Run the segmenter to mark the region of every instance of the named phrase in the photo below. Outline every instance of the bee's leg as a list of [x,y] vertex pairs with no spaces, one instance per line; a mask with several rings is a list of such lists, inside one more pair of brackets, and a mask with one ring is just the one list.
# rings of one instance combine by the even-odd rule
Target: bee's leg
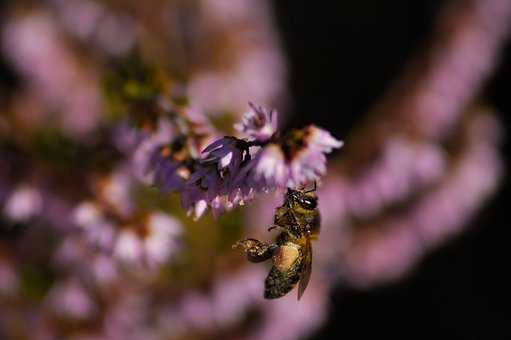
[[291,215],[293,218],[295,224],[298,224],[298,219],[295,214],[295,212],[291,209],[288,211],[292,214]]
[[276,229],[284,231],[286,231],[286,228],[279,225],[275,225],[276,224],[272,225],[272,226],[268,228],[268,232],[273,230]]
[[279,246],[276,244],[271,244],[267,243],[254,239],[250,239],[241,240],[234,244],[232,248],[242,248],[245,252],[249,261],[254,262],[261,262],[267,260],[271,258],[275,251]]

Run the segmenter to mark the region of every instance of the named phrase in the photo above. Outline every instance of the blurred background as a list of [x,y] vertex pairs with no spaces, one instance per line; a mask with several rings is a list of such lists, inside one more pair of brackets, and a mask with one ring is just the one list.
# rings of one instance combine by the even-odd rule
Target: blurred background
[[[403,1],[348,0],[314,5],[304,1],[158,0],[145,2],[105,0],[0,1],[0,339],[351,339],[379,336],[398,338],[508,339],[509,281],[506,277],[508,228],[505,216],[510,190],[507,174],[511,67],[511,2],[507,0],[457,0]],[[141,136],[154,131],[162,111],[159,99],[168,96],[200,126],[207,120],[218,134],[229,134],[250,101],[279,109],[282,127],[293,127],[313,123],[327,129],[346,146],[329,158],[329,170],[319,189],[323,233],[315,244],[312,282],[299,303],[294,292],[276,301],[262,300],[265,265],[249,264],[230,247],[241,237],[271,238],[266,230],[282,196],[270,194],[216,219],[208,215],[196,223],[185,215],[175,194],[163,194],[147,185],[136,164],[145,151]]]

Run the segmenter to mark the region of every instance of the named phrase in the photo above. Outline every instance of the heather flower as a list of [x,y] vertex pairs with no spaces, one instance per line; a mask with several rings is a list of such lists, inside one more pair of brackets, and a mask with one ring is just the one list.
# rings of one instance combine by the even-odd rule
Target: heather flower
[[91,269],[94,277],[96,281],[100,284],[106,285],[115,282],[119,277],[118,269],[116,264],[114,260],[109,256],[98,254],[93,260],[91,265]]
[[149,136],[147,131],[137,129],[130,125],[126,122],[122,122],[113,128],[112,135],[112,144],[122,153],[126,155],[131,154],[140,144],[142,142]]
[[209,145],[203,152],[205,156],[200,162],[204,164],[216,164],[218,171],[223,172],[227,169],[231,176],[235,175],[239,169],[244,158],[244,154],[248,152],[247,147],[245,142],[234,137],[224,137]]
[[[200,159],[189,159],[186,168],[188,178],[183,186],[184,177],[180,177],[179,168],[184,166],[179,155],[181,149],[174,147],[168,147],[157,152],[150,163],[152,171],[156,174],[155,181],[162,190],[166,191],[170,188],[181,192],[183,206],[189,214],[198,219],[206,211],[207,207],[211,207],[215,216],[242,204],[253,198],[254,194],[288,187],[295,188],[316,180],[326,173],[326,154],[342,146],[342,142],[335,139],[326,131],[314,126],[309,126],[300,130],[293,130],[281,138],[277,130],[277,112],[250,104],[252,110],[246,113],[241,123],[234,126],[239,130],[246,133],[252,139],[245,140],[230,136],[226,136],[213,142],[204,149]],[[163,156],[178,161],[163,160]]]
[[114,223],[106,218],[103,211],[99,205],[93,202],[88,201],[80,203],[74,210],[73,215],[74,223],[83,231],[86,239],[90,244],[101,249],[110,250],[114,241],[116,232],[115,231],[116,227]]
[[206,212],[208,204],[205,198],[204,192],[199,189],[196,185],[188,185],[182,193],[181,198],[181,203],[183,207],[186,211],[188,216],[190,216],[195,220],[199,219]]
[[7,199],[4,209],[5,215],[14,222],[25,222],[27,221],[36,215],[41,211],[43,204],[41,193],[35,188],[25,185],[21,185],[13,191]]
[[343,142],[339,141],[332,137],[330,133],[320,128],[313,126],[309,126],[302,130],[295,131],[290,138],[288,144],[284,147],[288,161],[289,170],[288,187],[295,187],[308,182],[313,181],[326,174],[326,158],[325,154],[330,153],[335,149],[342,147]]
[[333,149],[342,147],[343,143],[335,139],[326,131],[314,126],[310,126],[300,130],[293,130],[279,143],[271,143],[264,147],[250,163],[247,167],[246,176],[245,180],[252,184],[257,190],[270,190],[276,188],[283,188],[288,187],[295,188],[318,179],[326,173],[326,153],[330,153]]
[[251,110],[244,114],[242,118],[242,122],[234,125],[236,130],[243,133],[260,142],[265,142],[269,140],[277,130],[277,113],[275,109],[269,110],[260,106],[256,106],[252,103],[249,103]]
[[148,171],[152,171],[153,175],[153,183],[164,192],[177,191],[182,189],[186,179],[189,175],[189,170],[181,163],[172,158],[171,146],[161,146],[154,149],[148,163]]
[[127,226],[122,229],[117,238],[113,251],[115,256],[120,260],[125,263],[138,265],[142,264],[151,267],[164,263],[178,248],[179,238],[181,231],[181,227],[178,221],[168,215],[161,213],[153,213],[147,219],[144,224],[138,227],[132,226]]
[[246,185],[253,188],[258,191],[264,191],[272,189],[270,188],[286,187],[289,174],[289,170],[286,164],[285,156],[279,145],[271,143],[258,152],[256,156],[245,168],[238,178],[240,185],[244,181]]
[[223,181],[220,172],[216,168],[215,164],[212,165],[200,164],[190,178],[189,181],[187,190],[192,191],[193,193],[192,197],[194,196],[201,199],[204,198],[209,202],[213,200],[218,195],[222,194],[223,186]]
[[[237,139],[234,137],[224,137],[210,144],[203,152],[203,157],[198,162],[195,167],[195,171],[191,176],[188,181],[187,193],[183,193],[186,197],[184,206],[189,208],[191,204],[200,200],[204,200],[212,206],[217,213],[225,210],[229,210],[233,205],[227,196],[232,193],[235,185],[234,182],[242,166],[246,161],[249,156],[248,151],[248,145],[245,141]],[[237,195],[232,195],[233,199]]]
[[135,184],[134,179],[127,166],[119,166],[110,174],[98,180],[96,185],[97,189],[98,197],[104,205],[121,215],[126,216],[132,213],[135,208],[134,203],[131,199]]
[[170,115],[173,115],[173,120],[161,119],[158,124],[158,129],[139,144],[134,154],[133,163],[137,177],[147,184],[154,185],[164,192],[183,191],[186,183],[191,174],[191,169],[200,156],[199,150],[204,141],[212,135],[212,130],[203,117],[191,110],[176,113],[165,103],[163,103]]
[[132,161],[134,172],[137,178],[142,181],[149,184],[153,184],[154,180],[155,163],[154,162],[158,160],[155,156],[155,150],[171,143],[176,134],[170,122],[165,119],[158,120],[157,130],[152,133],[144,134],[135,139],[139,142],[133,145],[137,148],[133,151]]
[[57,283],[52,289],[47,297],[47,301],[52,310],[60,317],[78,320],[84,320],[93,316],[97,312],[97,307],[89,294],[81,284],[74,280],[68,280],[70,281]]

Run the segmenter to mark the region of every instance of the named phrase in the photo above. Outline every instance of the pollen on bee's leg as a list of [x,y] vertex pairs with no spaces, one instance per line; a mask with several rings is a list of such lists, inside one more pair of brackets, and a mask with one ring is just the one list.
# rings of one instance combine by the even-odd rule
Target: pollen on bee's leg
[[259,241],[254,239],[250,239],[250,238],[248,239],[240,240],[235,243],[232,247],[234,249],[239,248],[243,248],[245,251],[255,246],[259,243],[262,243]]
[[261,262],[269,259],[273,254],[278,247],[278,246],[274,244],[270,244],[254,239],[244,239],[246,240],[241,240],[234,244],[232,248],[242,248],[245,252],[248,260],[252,262]]

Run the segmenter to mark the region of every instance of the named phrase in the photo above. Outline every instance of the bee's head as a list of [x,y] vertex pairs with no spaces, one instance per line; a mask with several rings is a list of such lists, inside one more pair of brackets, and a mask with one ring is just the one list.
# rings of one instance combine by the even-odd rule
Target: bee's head
[[318,199],[314,189],[312,190],[298,190],[288,189],[287,194],[289,200],[307,210],[312,210],[316,209],[318,203]]

